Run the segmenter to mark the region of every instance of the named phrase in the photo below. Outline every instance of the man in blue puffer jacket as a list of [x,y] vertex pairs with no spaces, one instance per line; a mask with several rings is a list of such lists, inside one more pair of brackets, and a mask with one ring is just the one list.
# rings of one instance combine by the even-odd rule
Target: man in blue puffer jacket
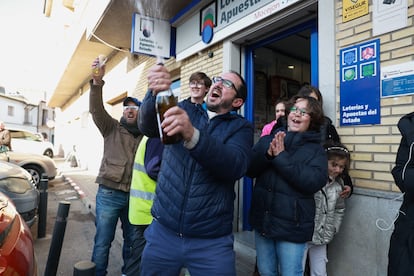
[[[164,115],[165,118],[161,126],[169,136],[180,132],[184,141],[170,145],[165,145],[162,163],[158,179],[155,198],[152,210],[154,220],[144,233],[147,243],[142,256],[142,275],[179,275],[181,267],[187,267],[191,275],[235,275],[235,254],[233,248],[232,226],[235,194],[234,183],[245,174],[250,162],[251,149],[253,142],[253,126],[246,120],[235,113],[243,104],[247,95],[246,85],[239,73],[229,72],[213,78],[213,83],[205,100],[209,113],[200,105],[196,105],[187,100],[180,102],[179,106],[170,108]],[[155,97],[158,92],[169,89],[171,82],[170,75],[164,66],[155,65],[148,74],[149,90],[141,105],[139,125],[144,134],[150,137],[159,136],[155,110]],[[210,119],[209,114],[215,113]]]

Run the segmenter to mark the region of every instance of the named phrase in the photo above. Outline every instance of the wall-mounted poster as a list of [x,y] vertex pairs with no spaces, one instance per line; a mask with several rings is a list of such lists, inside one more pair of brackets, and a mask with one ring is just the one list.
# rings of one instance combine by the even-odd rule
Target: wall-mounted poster
[[387,97],[402,96],[407,95],[414,94],[414,61],[394,65],[381,68],[381,97]]
[[400,29],[408,26],[408,11],[407,0],[379,0],[375,1],[372,1],[373,5],[372,10],[372,22],[373,36],[377,36],[382,34]]
[[131,50],[132,53],[143,54],[160,57],[166,58],[170,58],[171,27],[168,21],[148,17],[135,13],[133,17],[132,27]]
[[342,9],[342,16],[343,22],[346,22],[360,17],[368,14],[369,8],[368,0],[343,0],[342,3],[343,8]]
[[349,47],[340,50],[340,126],[354,125],[380,124],[380,62],[379,39],[370,41]]

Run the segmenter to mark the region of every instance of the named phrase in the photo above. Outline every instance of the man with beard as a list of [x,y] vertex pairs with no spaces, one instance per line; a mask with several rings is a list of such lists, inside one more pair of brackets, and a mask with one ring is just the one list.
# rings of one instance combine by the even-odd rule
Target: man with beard
[[[155,197],[155,190],[161,163],[163,150],[163,145],[160,137],[153,137],[149,138],[144,136],[139,145],[135,156],[130,193],[129,208],[129,221],[133,224],[138,237],[135,243],[137,245],[134,253],[136,265],[132,266],[130,271],[128,271],[128,275],[140,275],[140,267],[142,252],[146,243],[144,233],[146,229],[152,221],[151,209],[153,201]],[[185,101],[195,105],[205,105],[204,99],[212,83],[211,79],[203,72],[195,72],[189,77],[190,96]]]
[[[250,162],[251,149],[253,142],[253,127],[248,121],[236,113],[246,100],[247,90],[243,78],[236,72],[226,72],[219,77],[215,77],[206,98],[206,103],[209,113],[200,106],[192,104],[188,101],[184,101],[166,111],[161,126],[168,135],[181,134],[183,140],[178,143],[164,146],[163,158],[157,184],[156,195],[151,212],[154,219],[145,232],[147,243],[142,254],[141,275],[179,275],[181,268],[186,267],[191,275],[236,275],[232,228],[235,195],[234,190],[234,183],[245,174]],[[149,90],[140,109],[139,126],[145,135],[152,137],[159,136],[155,107],[155,97],[157,93],[169,89],[171,82],[170,75],[164,66],[154,65],[148,74]]]
[[111,117],[105,109],[103,104],[102,95],[102,90],[104,83],[103,78],[105,71],[105,66],[100,67],[98,58],[92,63],[92,68],[98,68],[97,73],[92,75],[92,79],[90,82],[90,89],[89,110],[97,127],[103,136],[104,142],[104,150],[100,168],[96,181],[99,185],[98,191],[96,197],[96,218],[95,222],[96,228],[92,260],[96,265],[96,275],[106,275],[110,248],[115,234],[118,219],[120,219],[122,224],[124,242],[122,252],[124,263],[121,274],[126,275],[130,268],[134,263],[132,259],[134,250],[135,232],[128,218],[129,196],[134,156],[138,145],[142,137],[137,125],[138,113],[140,103],[136,98],[130,97],[125,98],[123,102],[123,115],[119,121]]

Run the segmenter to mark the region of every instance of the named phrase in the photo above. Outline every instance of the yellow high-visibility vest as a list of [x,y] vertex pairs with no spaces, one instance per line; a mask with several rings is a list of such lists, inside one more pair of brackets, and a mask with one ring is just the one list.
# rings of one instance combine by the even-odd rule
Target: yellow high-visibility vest
[[144,136],[141,141],[136,152],[133,170],[131,186],[130,190],[129,207],[129,220],[131,224],[138,225],[147,225],[151,223],[153,218],[151,214],[151,209],[155,195],[156,181],[150,178],[147,173],[144,165],[144,161],[148,137]]

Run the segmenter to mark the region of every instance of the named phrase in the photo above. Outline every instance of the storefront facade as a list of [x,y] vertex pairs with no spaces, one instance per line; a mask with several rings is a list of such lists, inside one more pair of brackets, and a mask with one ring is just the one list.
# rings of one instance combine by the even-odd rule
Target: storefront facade
[[[175,56],[164,61],[181,93],[181,99],[189,96],[188,78],[193,72],[202,71],[211,77],[219,75],[224,71],[235,70],[243,74],[248,86],[248,98],[241,113],[254,124],[256,141],[262,126],[273,119],[273,102],[280,98],[287,98],[295,94],[302,84],[307,83],[319,87],[324,99],[324,112],[332,119],[343,142],[352,152],[351,175],[355,189],[351,198],[347,200],[347,212],[341,231],[329,247],[329,272],[333,275],[386,275],[388,244],[393,220],[397,214],[401,198],[390,172],[394,164],[400,137],[396,124],[401,116],[413,111],[414,92],[400,93],[384,95],[381,84],[385,77],[380,74],[384,69],[391,72],[400,65],[410,71],[414,62],[413,34],[414,30],[414,0],[398,1],[394,4],[406,9],[406,13],[398,11],[400,15],[406,14],[407,20],[389,30],[380,26],[378,10],[381,4],[370,1],[355,1],[307,0],[277,1],[252,0],[244,1],[217,0],[213,1],[192,1],[184,11],[177,14],[170,22],[175,29]],[[120,117],[119,106],[123,97],[130,94],[142,100],[147,90],[146,72],[157,61],[154,57],[111,50],[104,90],[105,101],[115,117]],[[247,219],[253,180],[245,178],[236,185],[237,196],[234,229],[236,233],[251,233]],[[89,89],[88,83],[83,80],[79,84],[81,95],[65,112],[75,113],[85,109]],[[366,56],[367,64],[362,60],[349,61],[347,53],[361,49],[370,51],[373,47],[364,47],[365,44],[373,45],[374,53]],[[85,121],[83,125],[90,140],[99,139],[97,134],[91,134],[94,129],[93,124],[87,116],[81,116]],[[358,91],[360,83],[368,85],[369,94],[365,95],[365,90],[349,97],[353,90]],[[365,114],[361,109],[359,113],[353,109],[363,105],[359,101],[371,107]],[[351,75],[360,69],[362,73],[357,76]],[[366,118],[370,123],[363,123]]]

